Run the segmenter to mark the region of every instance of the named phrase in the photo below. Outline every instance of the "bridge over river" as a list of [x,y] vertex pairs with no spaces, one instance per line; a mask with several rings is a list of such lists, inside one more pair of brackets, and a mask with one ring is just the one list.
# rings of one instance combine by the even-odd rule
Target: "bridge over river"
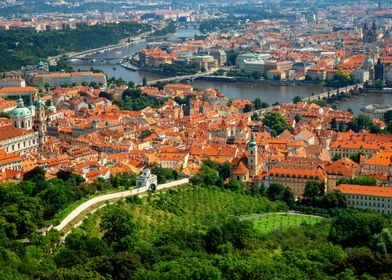
[[[330,90],[314,95],[307,97],[302,98],[302,101],[306,102],[313,101],[317,101],[328,98],[346,94],[349,93],[351,94],[358,93],[363,89],[364,85],[363,83],[359,83],[361,84],[357,84],[341,88]],[[275,105],[277,106],[272,106],[249,112],[251,114],[257,113],[260,117],[261,116],[276,109],[280,105]]]

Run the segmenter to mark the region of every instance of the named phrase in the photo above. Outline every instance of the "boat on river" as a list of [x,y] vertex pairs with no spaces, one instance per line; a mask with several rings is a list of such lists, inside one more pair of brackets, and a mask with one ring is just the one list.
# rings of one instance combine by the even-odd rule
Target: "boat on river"
[[122,63],[121,66],[129,70],[133,71],[137,71],[138,69],[138,68],[128,63]]

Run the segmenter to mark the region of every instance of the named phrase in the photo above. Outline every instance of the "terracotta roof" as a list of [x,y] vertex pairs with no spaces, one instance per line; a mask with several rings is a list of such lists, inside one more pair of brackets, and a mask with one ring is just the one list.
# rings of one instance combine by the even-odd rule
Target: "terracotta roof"
[[37,90],[37,88],[33,87],[3,87],[5,88],[0,88],[0,94],[4,93],[8,93],[13,92],[11,93],[28,92],[36,92]]
[[17,128],[11,125],[7,125],[7,126],[0,127],[0,141],[3,141],[12,138],[18,137],[24,135],[31,134],[34,132],[32,131],[27,131],[23,129]]
[[241,160],[240,162],[237,166],[233,171],[233,174],[236,175],[244,175],[248,173],[249,171],[249,170]]
[[390,187],[386,187],[368,186],[358,185],[342,184],[337,187],[338,190],[345,194],[354,194],[371,196],[392,197],[392,188]]

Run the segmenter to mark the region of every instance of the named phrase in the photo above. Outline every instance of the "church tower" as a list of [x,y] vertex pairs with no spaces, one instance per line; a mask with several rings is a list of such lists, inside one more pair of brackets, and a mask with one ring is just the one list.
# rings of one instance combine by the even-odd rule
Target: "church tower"
[[46,120],[45,107],[41,100],[39,95],[38,94],[38,99],[36,103],[36,113],[34,123],[34,130],[38,132],[39,144],[41,146],[45,144],[46,140],[47,129]]
[[254,136],[254,132],[253,134],[252,132],[250,141],[247,144],[247,153],[248,161],[249,175],[252,177],[257,175],[257,167],[258,163],[257,160],[257,144],[255,141]]

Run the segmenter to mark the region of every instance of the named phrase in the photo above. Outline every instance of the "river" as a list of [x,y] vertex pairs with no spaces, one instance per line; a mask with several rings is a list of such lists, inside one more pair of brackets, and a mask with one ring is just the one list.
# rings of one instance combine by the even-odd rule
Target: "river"
[[[316,85],[292,86],[277,86],[265,84],[241,83],[230,83],[207,81],[195,81],[193,85],[199,88],[215,88],[225,94],[225,96],[234,99],[248,99],[253,100],[258,97],[264,102],[271,104],[278,102],[291,102],[295,96],[305,97],[322,92],[323,88]],[[122,78],[126,81],[132,81],[136,83],[141,83],[144,77],[149,81],[162,78],[162,76],[143,71],[133,71],[126,69],[119,65],[82,64],[84,65],[73,65],[74,69],[88,70],[92,67],[103,71],[110,77]],[[344,110],[351,108],[355,114],[359,114],[362,107],[371,104],[392,104],[392,94],[382,93],[369,93],[369,94],[348,100],[338,104],[338,108]],[[114,50],[109,52],[93,55],[97,58],[104,57],[111,57],[115,56],[122,57],[133,54],[141,48],[146,47],[146,42],[136,44],[132,46]],[[192,38],[195,34],[199,34],[197,29],[185,29],[179,30],[171,36],[169,40],[178,40],[185,37]]]

